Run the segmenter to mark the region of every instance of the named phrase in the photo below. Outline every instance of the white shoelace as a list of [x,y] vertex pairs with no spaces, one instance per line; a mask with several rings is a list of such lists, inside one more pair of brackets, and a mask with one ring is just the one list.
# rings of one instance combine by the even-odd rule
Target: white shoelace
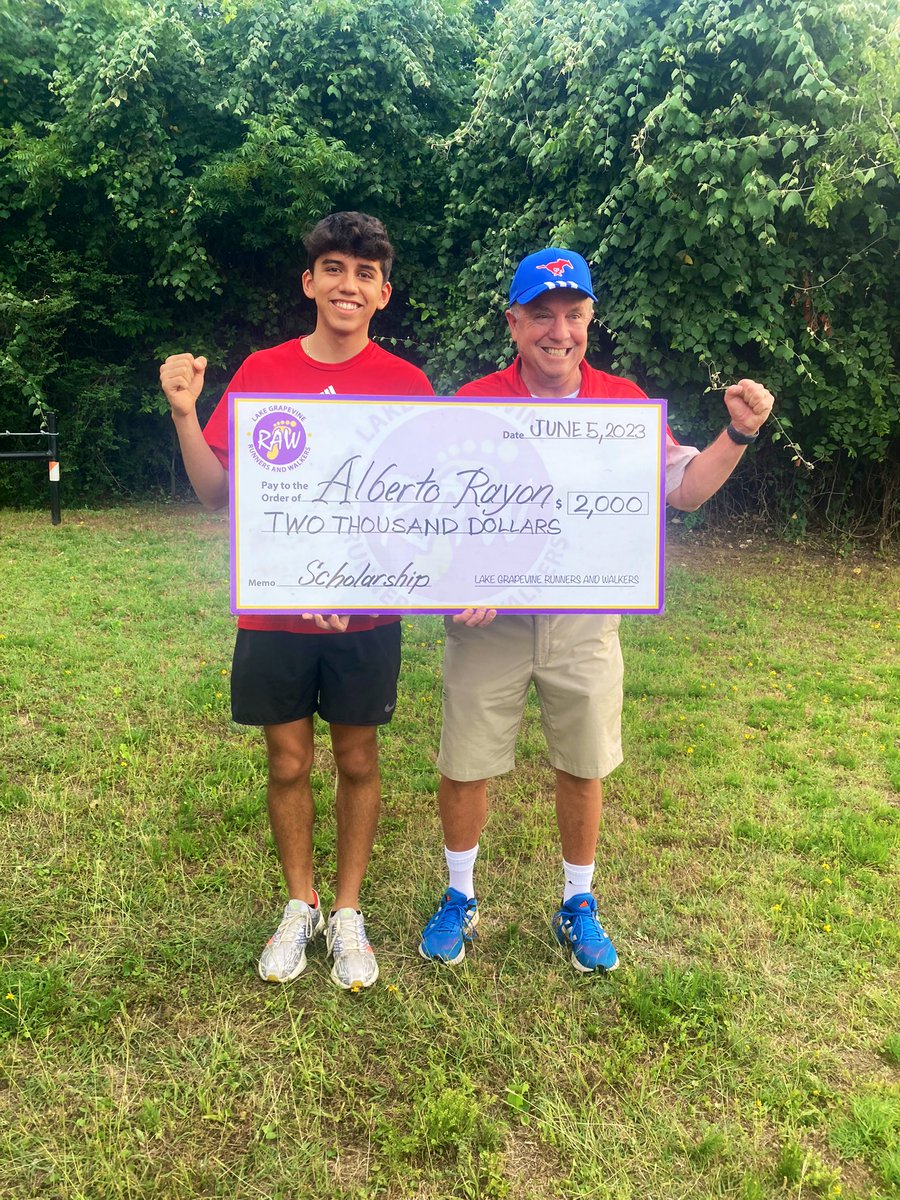
[[354,913],[354,920],[347,918],[338,919],[334,923],[335,934],[332,946],[333,954],[338,955],[356,952],[365,952],[371,948],[366,935],[363,919],[361,913]]
[[289,939],[302,945],[307,944],[311,938],[313,929],[313,921],[311,909],[307,908],[306,912],[290,912],[283,918],[272,939],[272,944],[277,945],[283,940]]

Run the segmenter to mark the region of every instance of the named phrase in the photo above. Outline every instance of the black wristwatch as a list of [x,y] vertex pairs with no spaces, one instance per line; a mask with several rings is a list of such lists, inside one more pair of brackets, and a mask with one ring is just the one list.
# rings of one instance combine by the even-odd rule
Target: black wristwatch
[[749,434],[742,433],[735,428],[733,424],[729,424],[725,431],[730,439],[737,445],[745,446],[753,443],[759,438],[759,431]]

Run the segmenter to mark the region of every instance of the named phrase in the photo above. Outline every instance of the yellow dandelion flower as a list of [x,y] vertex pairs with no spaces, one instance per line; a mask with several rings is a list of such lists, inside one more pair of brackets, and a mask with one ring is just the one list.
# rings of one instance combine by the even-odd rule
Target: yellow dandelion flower
[[693,754],[694,750],[694,746],[690,746],[686,748],[686,753],[689,755]]
[[389,984],[386,989],[389,994],[395,995],[399,994],[399,988],[394,984]]
[[771,911],[776,912],[780,912],[782,909],[782,905],[779,903],[772,905]]
[[826,877],[823,879],[823,883],[827,885],[831,885],[833,881],[830,877]]
[[228,674],[228,670],[224,668],[223,667],[220,671],[220,675],[225,676]]
[[12,992],[8,992],[6,995],[5,999],[8,1000],[14,1000],[15,998]]
[[823,924],[822,929],[824,932],[829,933],[831,932],[831,928],[830,924],[826,923],[827,924]]

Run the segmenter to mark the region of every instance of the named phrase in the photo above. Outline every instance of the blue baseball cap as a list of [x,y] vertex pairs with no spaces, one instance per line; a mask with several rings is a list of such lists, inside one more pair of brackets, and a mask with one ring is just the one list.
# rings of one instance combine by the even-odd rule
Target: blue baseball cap
[[515,272],[509,291],[509,304],[526,304],[544,292],[562,288],[576,290],[596,301],[589,268],[584,258],[575,252],[551,247],[526,256],[521,260]]

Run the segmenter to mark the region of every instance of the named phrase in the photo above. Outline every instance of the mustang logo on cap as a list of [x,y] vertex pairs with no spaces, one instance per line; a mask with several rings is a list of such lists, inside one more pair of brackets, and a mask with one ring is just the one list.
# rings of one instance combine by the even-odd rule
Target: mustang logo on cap
[[565,272],[566,268],[572,271],[573,267],[572,261],[561,258],[550,263],[544,264],[537,264],[537,269],[546,269],[555,277],[561,277]]

